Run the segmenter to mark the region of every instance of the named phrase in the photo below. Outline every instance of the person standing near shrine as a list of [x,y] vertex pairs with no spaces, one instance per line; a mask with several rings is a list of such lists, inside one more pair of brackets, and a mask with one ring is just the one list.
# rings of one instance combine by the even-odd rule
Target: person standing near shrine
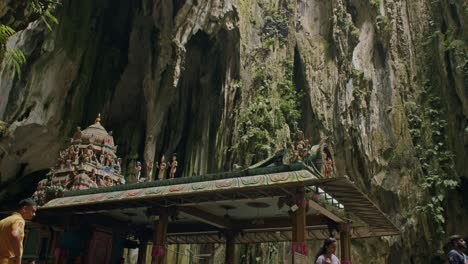
[[18,204],[18,207],[16,211],[12,213],[12,215],[0,221],[0,264],[21,264],[21,259],[23,251],[23,244],[24,234],[25,220],[31,220],[35,215],[37,208],[36,202],[30,198],[21,200]]
[[465,241],[462,236],[458,235],[453,235],[450,237],[450,241],[453,248],[448,254],[449,262],[451,264],[468,264],[468,256],[464,254],[463,250],[467,250],[467,246]]
[[335,255],[334,254],[336,250],[337,244],[336,239],[332,237],[330,237],[325,240],[323,245],[318,253],[316,257],[315,264],[339,264],[341,263],[337,256]]

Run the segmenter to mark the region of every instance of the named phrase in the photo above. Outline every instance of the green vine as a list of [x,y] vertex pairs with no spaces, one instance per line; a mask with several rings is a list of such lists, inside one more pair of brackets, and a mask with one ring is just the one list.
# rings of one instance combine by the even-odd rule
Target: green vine
[[351,14],[347,12],[346,8],[341,5],[337,5],[333,10],[333,16],[330,18],[332,27],[331,37],[333,41],[333,49],[341,55],[346,54],[348,55],[339,59],[351,59],[352,55],[352,52],[350,52],[359,42],[360,30],[354,25]]
[[376,32],[377,32],[380,39],[381,44],[386,48],[389,48],[391,41],[394,26],[394,22],[393,21],[389,16],[381,15],[377,15],[375,19],[375,24]]
[[267,157],[278,149],[276,138],[285,124],[292,128],[296,129],[301,116],[300,103],[300,95],[296,90],[293,80],[293,64],[291,60],[280,65],[281,69],[284,73],[284,78],[277,80],[273,77],[274,70],[271,65],[260,65],[255,68],[252,88],[253,94],[252,102],[240,110],[238,128],[237,132],[240,140],[233,146],[233,150],[242,154],[243,160],[239,161],[244,165],[249,165]]
[[354,99],[352,103],[355,109],[359,109],[368,108],[366,107],[370,104],[372,85],[372,81],[364,76],[364,74],[362,71],[354,69],[352,72],[352,76],[353,86],[354,88],[352,93]]
[[[249,85],[238,89],[243,91],[242,98],[243,105],[237,108],[235,130],[233,137],[235,139],[230,150],[233,154],[233,161],[239,165],[248,166],[264,159],[280,149],[285,148],[290,140],[290,131],[297,128],[301,115],[301,102],[300,95],[296,89],[294,82],[293,65],[291,50],[285,48],[289,38],[290,29],[294,20],[291,18],[295,9],[296,2],[289,0],[281,0],[276,2],[266,1],[256,1],[253,8],[262,10],[263,20],[250,15],[249,21],[254,21],[261,41],[258,46],[245,49],[245,67],[250,68],[250,73],[245,83],[238,82],[237,87]],[[240,47],[247,47],[247,43],[244,44]],[[247,35],[245,39],[250,39]]]
[[290,20],[289,20],[295,7],[293,2],[284,1],[280,1],[280,5],[276,8],[277,7],[270,7],[265,10],[264,19],[264,24],[262,28],[261,28],[262,48],[268,48],[274,44],[277,39],[282,47],[285,43],[286,44],[289,33],[289,26]]
[[426,113],[422,113],[422,108],[414,105],[410,108],[409,120],[410,132],[415,148],[417,157],[420,162],[423,175],[421,186],[428,192],[430,199],[416,208],[431,217],[436,225],[436,231],[439,236],[443,236],[445,223],[444,210],[447,206],[447,196],[450,190],[454,189],[460,184],[454,167],[453,154],[447,147],[446,142],[446,131],[447,121],[443,118],[446,114],[442,109],[441,100],[436,94],[429,80],[425,86],[424,94]]
[[381,0],[370,0],[371,5],[375,8],[377,9],[379,8],[381,4]]

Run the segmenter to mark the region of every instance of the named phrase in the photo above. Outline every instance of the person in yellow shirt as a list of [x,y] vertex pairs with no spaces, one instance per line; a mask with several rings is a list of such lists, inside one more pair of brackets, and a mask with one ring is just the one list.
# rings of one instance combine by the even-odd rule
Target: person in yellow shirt
[[25,220],[31,220],[35,215],[37,208],[35,201],[30,198],[20,200],[17,210],[10,216],[0,221],[0,264],[21,264],[21,259],[23,251],[23,244]]

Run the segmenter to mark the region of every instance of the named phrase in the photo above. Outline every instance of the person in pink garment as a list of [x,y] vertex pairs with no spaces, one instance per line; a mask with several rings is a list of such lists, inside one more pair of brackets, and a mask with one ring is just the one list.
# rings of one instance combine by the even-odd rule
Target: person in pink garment
[[337,246],[336,239],[332,237],[330,237],[325,240],[323,245],[320,250],[316,256],[316,259],[315,264],[339,264],[341,263],[337,256],[335,255],[334,255]]

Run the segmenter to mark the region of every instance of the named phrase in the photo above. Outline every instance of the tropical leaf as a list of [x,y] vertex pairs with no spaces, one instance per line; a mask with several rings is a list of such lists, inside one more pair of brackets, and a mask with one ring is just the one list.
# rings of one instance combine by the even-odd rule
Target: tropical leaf
[[59,3],[51,1],[37,0],[32,0],[29,4],[30,8],[34,11],[32,12],[39,14],[41,19],[49,30],[52,31],[52,27],[51,24],[58,24],[59,22],[58,20],[51,12]]
[[[15,30],[8,26],[0,23],[0,62],[4,61],[4,67],[12,69],[12,79],[17,75],[21,79],[21,66],[26,62],[26,58],[24,54],[20,49],[14,48],[7,48],[6,45],[8,38],[15,34]],[[58,24],[59,22],[57,18],[51,13],[59,3],[54,1],[48,0],[28,0],[28,7],[35,13],[39,14],[40,18],[45,24],[48,29],[52,30],[51,24]]]
[[47,11],[44,11],[43,15],[41,15],[41,19],[45,24],[47,28],[51,31],[52,31],[52,28],[50,23],[48,22],[51,22],[55,24],[57,24],[59,23],[57,18],[50,13],[49,10],[45,10]]
[[14,78],[17,74],[19,79],[20,77],[21,79],[21,66],[26,62],[26,58],[24,54],[20,49],[14,48],[8,48],[6,49],[5,60],[5,67],[8,68],[12,69],[12,78]]
[[7,39],[11,36],[15,34],[16,32],[11,27],[1,24],[0,25],[0,43],[1,47],[5,47]]

